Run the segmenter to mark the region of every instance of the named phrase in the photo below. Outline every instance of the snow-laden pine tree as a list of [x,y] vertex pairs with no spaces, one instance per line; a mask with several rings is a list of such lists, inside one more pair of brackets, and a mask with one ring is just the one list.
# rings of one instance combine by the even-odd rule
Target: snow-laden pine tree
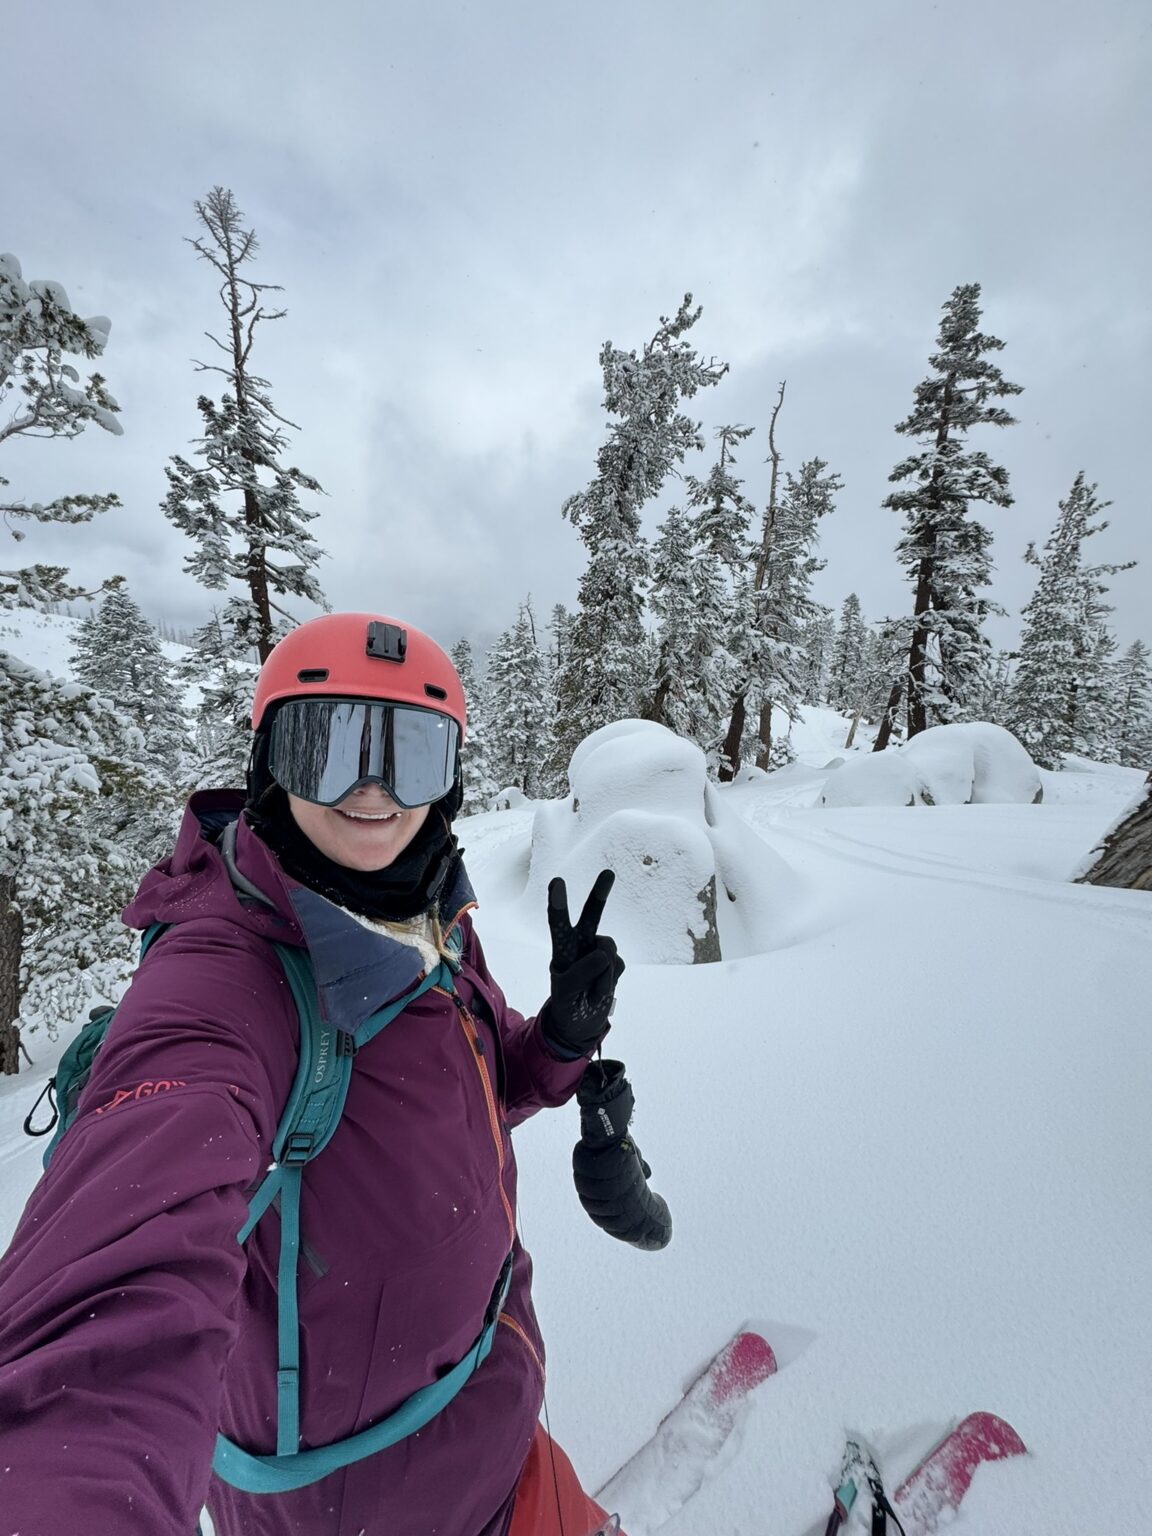
[[1099,762],[1118,762],[1120,753],[1118,703],[1115,687],[1115,672],[1117,657],[1117,641],[1104,620],[1104,615],[1112,612],[1111,605],[1102,605],[1099,618],[1093,629],[1093,643],[1083,670],[1083,687],[1079,703],[1079,710],[1084,754]]
[[573,616],[562,602],[553,606],[551,619],[548,627],[550,638],[548,649],[549,669],[553,679],[553,685],[564,669],[567,660]]
[[77,627],[72,666],[74,677],[111,702],[142,731],[148,761],[166,777],[175,796],[182,800],[187,774],[188,729],[182,699],[174,679],[174,668],[162,648],[158,632],[123,586],[107,594],[96,609],[83,618]]
[[1008,722],[1009,703],[1017,654],[1013,651],[999,651],[991,654],[985,684],[973,693],[969,701],[967,713],[969,718],[1006,726]]
[[597,475],[584,490],[568,498],[562,509],[588,548],[589,557],[579,585],[579,604],[569,632],[568,653],[557,685],[556,763],[563,772],[576,745],[590,732],[610,722],[638,714],[646,686],[651,652],[644,624],[645,594],[650,574],[648,549],[641,531],[641,512],[690,450],[703,448],[699,425],[683,412],[682,403],[720,380],[727,366],[703,360],[684,337],[701,315],[688,294],[673,318],[662,317],[657,331],[638,354],[605,343],[600,353],[605,409],[613,419],[597,456]]
[[733,588],[738,574],[746,565],[750,556],[749,539],[754,513],[753,503],[744,492],[742,479],[735,474],[735,447],[752,435],[754,429],[745,426],[725,425],[718,428],[715,435],[720,445],[719,456],[704,480],[690,474],[684,476],[689,495],[686,503],[694,512],[694,537],[705,555],[714,559]]
[[549,697],[548,755],[541,771],[539,793],[543,798],[562,798],[567,792],[566,763],[561,761],[561,753],[557,745],[558,689],[566,667],[569,655],[574,616],[563,603],[557,603],[553,607],[547,631],[548,639],[544,649]]
[[842,605],[832,649],[827,691],[827,701],[833,708],[852,714],[860,705],[864,692],[864,672],[869,632],[863,618],[858,595],[853,591],[845,599]]
[[177,666],[177,680],[190,699],[192,730],[190,778],[193,789],[243,787],[251,742],[250,712],[257,671],[246,650],[239,656],[226,620],[217,612],[194,633],[187,657]]
[[875,629],[870,630],[865,659],[863,700],[859,712],[862,719],[877,722],[878,732],[886,727],[890,739],[892,735],[901,736],[900,704],[903,697],[910,638],[914,621],[910,618],[890,619],[881,620]]
[[[6,650],[0,652],[0,1071],[16,1072],[20,1053],[20,1023],[51,1012],[52,990],[63,1009],[125,951],[125,933],[116,920],[128,888],[118,875],[119,850],[101,832],[96,799],[115,773],[116,752],[125,745],[123,721],[82,688],[53,679]],[[25,281],[15,256],[0,255],[0,416],[0,449],[19,439],[74,438],[92,423],[121,436],[117,405],[98,371],[84,381],[66,357],[93,359],[103,352],[111,325],[105,317],[79,318],[58,281]],[[114,494],[71,493],[43,503],[8,498],[6,492],[0,510],[17,543],[27,536],[19,524],[82,523],[120,502]],[[57,606],[80,594],[63,567],[42,562],[0,572],[0,608]]]
[[1130,645],[1116,663],[1114,674],[1115,704],[1115,735],[1119,761],[1125,765],[1145,769],[1152,774],[1152,656],[1147,645],[1138,639]]
[[1008,382],[988,355],[1003,349],[1002,340],[980,332],[980,284],[958,285],[944,306],[936,353],[929,358],[933,373],[916,387],[913,410],[895,429],[919,442],[919,450],[898,463],[889,477],[892,482],[908,482],[908,488],[890,493],[883,505],[906,514],[905,530],[896,551],[913,584],[914,596],[909,654],[894,704],[886,711],[875,745],[880,751],[889,740],[901,694],[906,692],[908,736],[963,715],[967,699],[985,685],[989,651],[981,626],[991,607],[981,594],[991,578],[990,532],[969,515],[974,501],[1004,507],[1012,504],[1006,468],[992,463],[986,452],[968,450],[967,434],[977,426],[1010,426],[1016,419],[994,401],[1021,392],[1021,386]]
[[490,761],[491,732],[487,682],[479,679],[476,672],[473,648],[468,638],[461,638],[451,650],[451,657],[464,690],[467,712],[467,732],[461,755],[463,787],[463,813],[469,815],[487,810],[493,798],[502,786],[493,776]]
[[1106,578],[1130,566],[1114,564],[1085,565],[1083,553],[1084,541],[1109,526],[1101,515],[1110,503],[1098,500],[1096,484],[1089,485],[1082,470],[1076,477],[1068,496],[1060,502],[1058,519],[1039,557],[1030,545],[1025,558],[1040,568],[1036,589],[1021,613],[1024,621],[1016,673],[1008,705],[1008,724],[1038,763],[1047,768],[1058,768],[1067,752],[1090,756],[1112,751],[1110,712],[1113,689],[1105,619],[1111,610],[1105,599]]
[[135,957],[135,942],[118,917],[147,866],[121,813],[150,803],[155,781],[137,770],[144,751],[142,736],[119,711],[81,686],[38,671],[8,653],[0,652],[0,1023],[0,1055],[6,1071],[16,1071],[19,1026],[54,1028],[78,1016],[92,1000],[114,996],[128,975]]
[[[735,447],[751,436],[753,428],[725,424],[716,430],[720,451],[706,478],[685,475],[691,519],[682,534],[665,523],[651,603],[662,619],[657,641],[652,716],[693,739],[714,759],[731,698],[738,681],[738,659],[745,651],[743,631],[738,632],[737,599],[752,556],[749,537],[754,508],[735,469]],[[692,569],[676,575],[676,546],[687,538],[685,553]],[[662,701],[671,689],[680,701],[674,712],[680,724],[665,716]]]
[[264,309],[265,294],[280,291],[277,285],[258,283],[243,273],[258,249],[254,230],[243,228],[243,216],[230,190],[217,186],[194,208],[205,233],[188,242],[220,277],[219,296],[226,318],[225,339],[205,333],[224,356],[225,363],[197,364],[198,371],[221,374],[225,382],[219,403],[202,394],[197,403],[204,425],[195,465],[177,454],[166,471],[170,488],[162,507],[166,516],[195,545],[184,566],[205,588],[232,592],[218,620],[240,657],[252,651],[263,663],[278,638],[295,622],[281,600],[294,597],[326,607],[315,571],[322,553],[308,526],[318,514],[301,506],[299,492],[322,493],[318,480],[283,461],[289,440],[285,428],[299,429],[273,407],[270,382],[255,373],[250,360],[259,323],[284,318],[285,309]]
[[697,543],[700,524],[674,506],[667,514],[653,549],[651,608],[658,621],[653,694],[645,712],[647,716],[707,750],[712,746],[732,687],[731,658],[726,647],[731,629],[731,593],[716,554]]
[[552,702],[547,659],[539,643],[530,597],[520,606],[515,624],[498,638],[487,657],[487,694],[489,729],[489,768],[499,790],[515,787],[529,798],[540,798],[551,747]]
[[826,702],[836,631],[836,622],[831,610],[823,605],[817,605],[815,615],[801,628],[802,670],[802,703],[809,706],[818,706]]
[[168,852],[176,834],[188,788],[188,724],[167,657],[163,653],[156,630],[123,587],[108,594],[96,610],[78,624],[71,668],[76,678],[112,705],[118,715],[137,729],[139,750],[119,766],[129,771],[127,798],[106,794],[99,810],[103,830],[114,834],[118,847],[140,874]]
[[[85,382],[66,357],[96,358],[104,352],[111,324],[103,315],[82,319],[73,312],[63,285],[53,280],[24,281],[19,261],[12,254],[0,254],[0,418],[0,449],[18,438],[75,438],[93,422],[113,435],[122,435],[117,405],[100,373],[94,371]],[[116,494],[71,493],[45,503],[0,499],[0,513],[17,543],[26,538],[20,522],[77,524],[121,504]],[[36,564],[16,570],[0,570],[0,600],[7,605],[42,605],[84,595],[67,582],[64,568]],[[11,483],[0,474],[0,489]]]
[[762,770],[788,762],[792,754],[787,742],[792,723],[798,716],[805,689],[804,629],[820,611],[811,594],[811,580],[824,564],[815,555],[820,519],[833,510],[842,482],[819,457],[803,463],[798,476],[786,472],[783,492],[777,496],[776,473],[778,458],[773,445],[773,481],[753,580],[743,588],[742,600],[748,608],[733,630],[741,635],[743,649],[734,649],[737,683],[721,754],[720,778],[732,778],[742,762],[752,757]]

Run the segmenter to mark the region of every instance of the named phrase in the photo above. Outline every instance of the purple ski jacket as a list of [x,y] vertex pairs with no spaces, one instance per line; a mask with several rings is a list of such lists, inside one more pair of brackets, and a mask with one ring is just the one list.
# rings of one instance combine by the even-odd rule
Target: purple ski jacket
[[455,997],[428,990],[357,1054],[344,1115],[332,1140],[304,1173],[300,1281],[302,1445],[325,1445],[373,1424],[462,1358],[478,1336],[505,1258],[514,1253],[512,1282],[489,1355],[446,1409],[410,1438],[296,1493],[245,1495],[219,1482],[209,1470],[218,1428],[251,1452],[275,1451],[278,1218],[270,1211],[243,1249],[237,1242],[250,1191],[262,1180],[296,1067],[297,1015],[271,940],[308,947],[326,1019],[349,1031],[423,974],[416,951],[368,928],[284,874],[270,850],[240,821],[232,873],[213,837],[240,809],[233,791],[194,795],[172,857],[149,873],[124,917],[132,926],[165,923],[120,1005],[72,1126],[30,1199],[0,1271],[0,1536],[192,1536],[205,1502],[221,1536],[501,1536],[543,1399],[543,1350],[530,1297],[531,1261],[515,1238],[516,1173],[508,1127],[572,1095],[586,1062],[555,1059],[536,1024],[511,1010],[489,973],[467,912],[474,899],[463,872],[440,906],[443,925],[463,924],[464,944]]

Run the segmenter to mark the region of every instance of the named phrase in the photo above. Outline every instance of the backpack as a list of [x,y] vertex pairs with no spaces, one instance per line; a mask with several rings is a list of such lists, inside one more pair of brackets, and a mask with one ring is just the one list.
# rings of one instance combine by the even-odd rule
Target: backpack
[[[402,996],[377,1010],[352,1033],[337,1029],[321,1019],[314,976],[307,951],[270,941],[282,966],[299,1016],[299,1057],[295,1077],[274,1138],[272,1164],[250,1198],[248,1217],[236,1236],[242,1245],[271,1207],[279,1208],[277,1423],[275,1455],[254,1455],[218,1433],[212,1468],[221,1479],[248,1493],[283,1492],[301,1488],[417,1432],[451,1401],[491,1350],[498,1317],[511,1283],[511,1253],[502,1268],[478,1338],[457,1366],[413,1394],[389,1416],[345,1440],[306,1450],[299,1449],[299,1340],[297,1265],[300,1254],[300,1201],[304,1168],[332,1139],[343,1111],[356,1051],[375,1037],[416,998],[433,987],[452,993],[464,937],[458,925],[446,937],[447,956]],[[56,1130],[42,1158],[45,1169],[76,1117],[79,1101],[116,1010],[112,1005],[94,1008],[23,1124],[27,1135],[40,1136]],[[46,1095],[53,1115],[48,1125],[33,1129],[32,1119]],[[141,960],[167,925],[154,924],[142,935]]]

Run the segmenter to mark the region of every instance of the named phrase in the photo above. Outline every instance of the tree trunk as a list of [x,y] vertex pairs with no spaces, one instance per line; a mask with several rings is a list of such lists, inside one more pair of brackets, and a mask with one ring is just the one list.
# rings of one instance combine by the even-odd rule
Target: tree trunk
[[888,702],[882,717],[872,751],[883,751],[888,746],[900,706],[905,680],[901,677],[893,683]]
[[761,704],[759,724],[759,735],[760,745],[756,759],[756,766],[764,771],[768,771],[771,753],[772,737],[772,729],[771,725],[773,705],[771,700],[766,699]]
[[13,1075],[19,1071],[20,1033],[15,1021],[19,1013],[20,989],[20,969],[23,935],[23,919],[15,900],[15,877],[11,875],[0,876],[0,1075]]
[[1137,890],[1152,891],[1152,774],[1150,774],[1144,799],[1107,837],[1094,864],[1080,877],[1080,882]]
[[851,749],[862,715],[863,705],[859,705],[854,712],[849,731],[844,744],[844,750]]
[[741,767],[741,745],[746,719],[745,693],[741,691],[733,700],[732,713],[728,730],[722,747],[718,774],[719,782],[731,782]]
[[667,727],[665,712],[667,700],[671,687],[671,679],[666,673],[659,683],[653,697],[644,708],[641,717]]
[[909,651],[908,724],[907,734],[909,739],[927,728],[925,693],[927,666],[927,649],[930,632],[922,617],[931,607],[935,561],[926,555],[920,562],[915,603],[914,618],[919,621],[914,625]]
[[779,388],[777,401],[770,417],[768,436],[769,440],[771,469],[769,499],[765,514],[761,545],[755,575],[754,590],[758,593],[764,590],[767,584],[768,570],[774,539],[777,505],[777,492],[780,455],[775,445],[774,436],[776,421],[782,406],[786,385],[784,380]]
[[[917,584],[913,615],[914,623],[909,652],[907,735],[909,739],[928,727],[924,693],[927,645],[930,632],[921,617],[932,609],[937,548],[933,531],[931,548],[921,559],[917,575]],[[931,502],[934,512],[939,516],[943,478],[939,457],[949,438],[954,379],[950,376],[945,381],[936,438],[937,462],[931,478]]]

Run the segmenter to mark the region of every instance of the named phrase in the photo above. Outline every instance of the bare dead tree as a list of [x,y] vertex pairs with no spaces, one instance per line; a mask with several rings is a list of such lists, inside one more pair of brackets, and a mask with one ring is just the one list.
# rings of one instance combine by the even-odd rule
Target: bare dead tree
[[[756,618],[759,624],[766,598],[765,590],[770,569],[775,536],[778,507],[778,479],[781,456],[775,444],[775,428],[786,390],[786,380],[780,383],[776,402],[771,414],[768,433],[770,452],[771,473],[768,503],[766,507],[754,578],[754,598]],[[733,698],[730,720],[721,751],[719,777],[722,782],[731,781],[739,770],[741,759],[741,746],[747,718],[747,682]],[[770,743],[771,701],[762,701],[760,709],[760,729],[761,755],[766,758]]]

